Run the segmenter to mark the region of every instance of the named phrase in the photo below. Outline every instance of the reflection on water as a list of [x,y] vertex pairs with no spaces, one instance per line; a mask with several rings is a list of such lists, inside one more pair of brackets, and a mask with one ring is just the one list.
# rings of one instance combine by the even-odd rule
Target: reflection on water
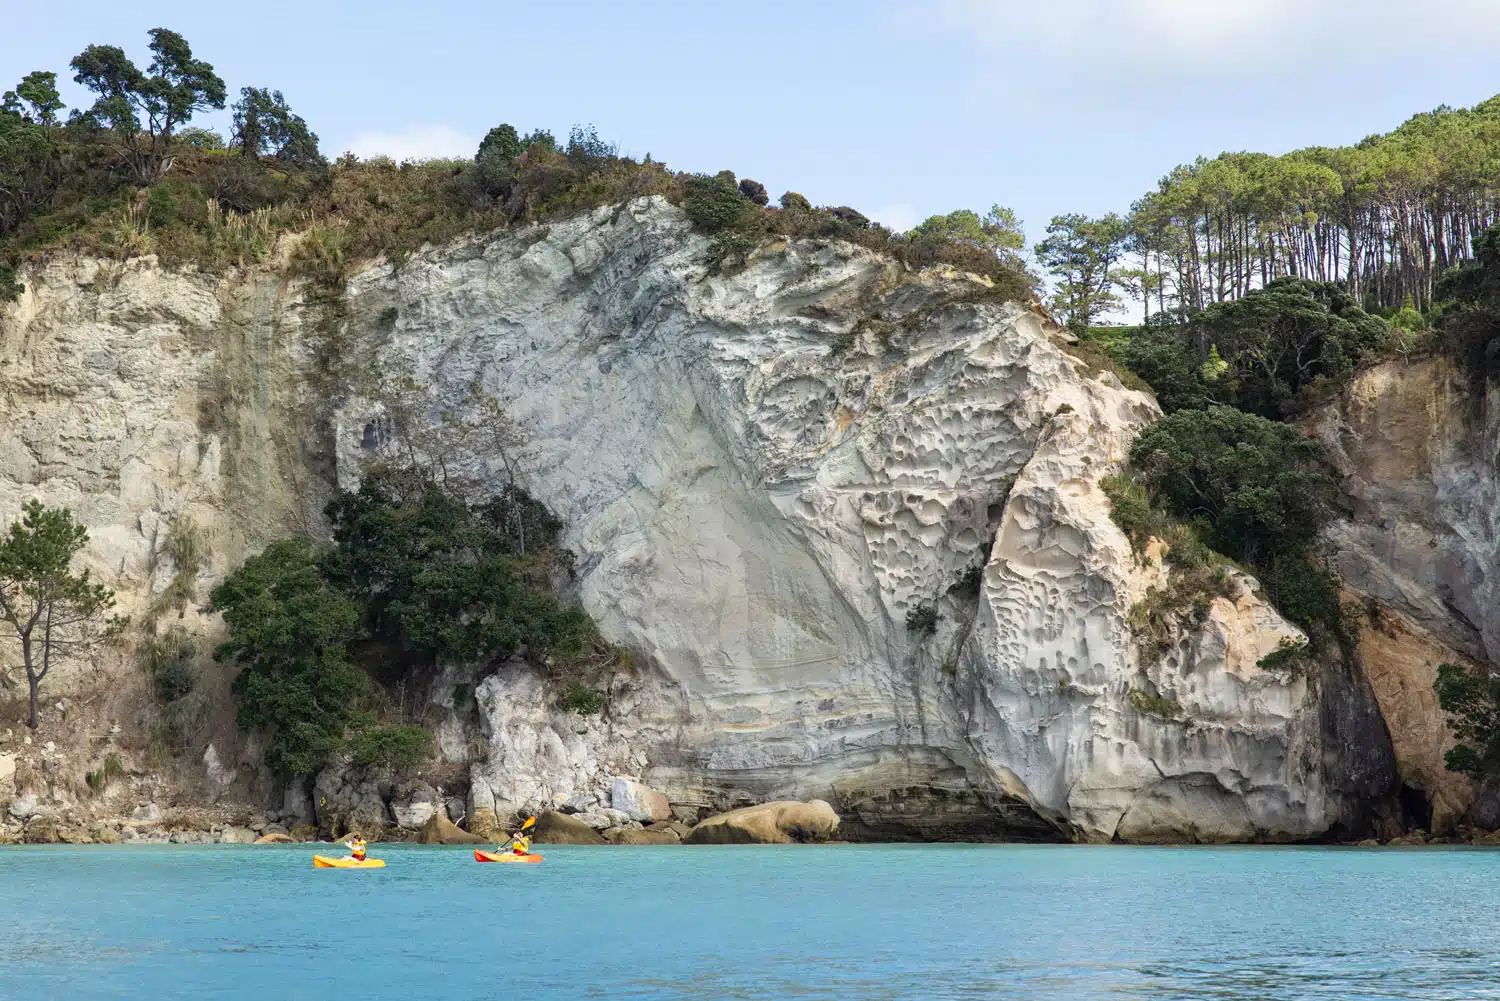
[[1351,1001],[1358,999],[1500,999],[1500,853],[1479,850],[1109,849],[1054,846],[859,846],[735,848],[550,848],[546,864],[532,868],[477,866],[465,850],[390,847],[385,871],[314,871],[307,847],[162,846],[25,848],[0,851],[0,898],[7,906],[0,946],[0,1001],[67,998],[379,998],[874,999],[1201,999],[1205,1001]]

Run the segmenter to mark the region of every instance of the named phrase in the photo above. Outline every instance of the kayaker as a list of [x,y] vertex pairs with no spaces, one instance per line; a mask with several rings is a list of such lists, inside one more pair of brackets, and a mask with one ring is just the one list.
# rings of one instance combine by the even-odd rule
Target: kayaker
[[524,855],[529,854],[531,840],[525,835],[519,833],[513,836],[511,844],[511,850],[518,855]]
[[367,844],[362,838],[356,838],[348,844],[352,857],[357,862],[364,862],[366,859]]

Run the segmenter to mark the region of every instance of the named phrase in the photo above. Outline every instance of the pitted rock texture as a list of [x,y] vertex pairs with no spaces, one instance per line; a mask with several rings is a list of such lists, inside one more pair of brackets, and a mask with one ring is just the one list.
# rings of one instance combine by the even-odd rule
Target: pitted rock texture
[[[1321,685],[1255,665],[1294,631],[1252,593],[1221,604],[1179,655],[1162,664],[1138,665],[1124,619],[1140,593],[1133,558],[1097,482],[1119,468],[1138,429],[1158,416],[1153,401],[1073,359],[1041,315],[984,302],[972,278],[934,271],[918,276],[850,245],[797,242],[768,247],[732,276],[704,272],[701,241],[664,202],[645,200],[531,233],[447,248],[357,276],[348,291],[358,369],[402,374],[432,388],[434,409],[461,414],[475,385],[501,402],[532,434],[521,482],[563,517],[584,604],[609,638],[631,649],[647,673],[632,683],[632,705],[594,720],[564,721],[539,680],[499,674],[480,688],[491,752],[476,776],[474,804],[559,806],[576,792],[607,799],[610,774],[638,774],[674,802],[714,808],[777,797],[830,799],[854,836],[1292,839],[1318,836],[1361,810],[1365,793],[1328,781]],[[386,410],[378,391],[356,388],[336,414],[339,479],[352,486],[366,457],[380,452]],[[1169,692],[1189,713],[1183,721],[1158,719],[1131,704],[1135,689]],[[480,485],[504,482],[502,464],[477,452],[450,470]]]
[[[448,673],[432,689],[442,759],[469,772],[471,817],[609,800],[614,777],[635,775],[687,815],[780,798],[831,802],[848,837],[1234,839],[1316,837],[1356,817],[1380,786],[1383,731],[1368,724],[1363,680],[1260,671],[1256,661],[1293,631],[1251,593],[1223,602],[1160,663],[1139,664],[1125,619],[1156,570],[1137,565],[1097,483],[1120,467],[1135,432],[1158,415],[1153,401],[1077,360],[1044,316],[990,301],[974,278],[936,268],[919,275],[877,255],[839,242],[796,241],[763,247],[736,273],[710,274],[704,239],[664,200],[644,199],[544,227],[465,240],[355,275],[334,311],[322,291],[269,271],[220,278],[164,272],[150,263],[57,262],[32,275],[20,304],[5,309],[0,378],[9,438],[0,438],[0,517],[32,495],[75,506],[97,540],[88,560],[140,610],[172,580],[161,540],[173,520],[190,513],[211,544],[199,591],[276,535],[323,530],[318,512],[335,482],[353,486],[365,460],[393,446],[389,386],[409,378],[428,390],[428,416],[473,414],[474,389],[497,399],[529,432],[527,447],[501,455],[479,446],[449,457],[453,481],[492,491],[511,474],[560,516],[576,560],[576,595],[609,639],[631,650],[637,668],[609,680],[603,713],[585,717],[561,709],[556,685],[540,668],[508,663],[477,685],[473,714],[453,706]],[[314,788],[359,823],[412,806],[382,781],[333,772]],[[222,774],[251,775],[254,745],[223,731],[213,738]],[[1162,719],[1131,702],[1138,689],[1180,702],[1182,718]],[[98,667],[109,678],[133,677],[124,663]]]

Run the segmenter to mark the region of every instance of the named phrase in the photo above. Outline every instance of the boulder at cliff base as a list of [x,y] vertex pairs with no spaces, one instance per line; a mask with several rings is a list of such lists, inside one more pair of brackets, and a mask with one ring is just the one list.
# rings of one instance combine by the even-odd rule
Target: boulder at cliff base
[[778,801],[734,810],[710,817],[693,827],[686,840],[691,844],[768,844],[829,841],[837,830],[841,819],[828,803],[820,799],[805,803],[794,801]]
[[606,844],[606,839],[588,824],[572,816],[555,811],[549,811],[540,815],[534,828],[534,842],[541,844],[601,845]]
[[442,814],[434,814],[422,828],[417,841],[422,844],[435,845],[487,844],[488,840],[478,835],[464,831]]

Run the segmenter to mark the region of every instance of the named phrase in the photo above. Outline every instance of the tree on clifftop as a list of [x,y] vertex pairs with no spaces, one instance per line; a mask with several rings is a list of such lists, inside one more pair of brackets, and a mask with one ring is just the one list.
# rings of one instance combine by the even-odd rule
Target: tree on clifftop
[[88,533],[65,508],[47,508],[34,499],[26,504],[22,519],[12,524],[8,534],[0,543],[0,619],[12,628],[20,645],[29,688],[29,728],[39,728],[39,687],[52,668],[57,655],[82,642],[90,626],[99,623],[114,604],[114,591],[93,581],[87,569],[75,575],[69,567],[87,543]]
[[947,214],[930,217],[911,231],[911,236],[933,236],[970,245],[994,254],[1003,260],[1019,262],[1019,253],[1024,249],[1025,239],[1020,220],[1011,209],[995,204],[983,218],[972,210],[962,209]]
[[188,42],[180,35],[162,27],[150,30],[153,60],[144,74],[117,46],[91,45],[71,61],[76,81],[99,96],[87,114],[103,126],[116,130],[140,181],[148,183],[157,179],[170,166],[174,133],[199,110],[224,108],[227,88],[209,63],[194,58]]
[[1071,328],[1082,330],[1090,326],[1096,318],[1116,307],[1120,300],[1115,291],[1117,276],[1112,269],[1123,253],[1128,231],[1124,220],[1113,212],[1095,220],[1076,213],[1054,217],[1047,228],[1048,237],[1034,247],[1037,258],[1056,282],[1056,289],[1052,297],[1052,306]]

